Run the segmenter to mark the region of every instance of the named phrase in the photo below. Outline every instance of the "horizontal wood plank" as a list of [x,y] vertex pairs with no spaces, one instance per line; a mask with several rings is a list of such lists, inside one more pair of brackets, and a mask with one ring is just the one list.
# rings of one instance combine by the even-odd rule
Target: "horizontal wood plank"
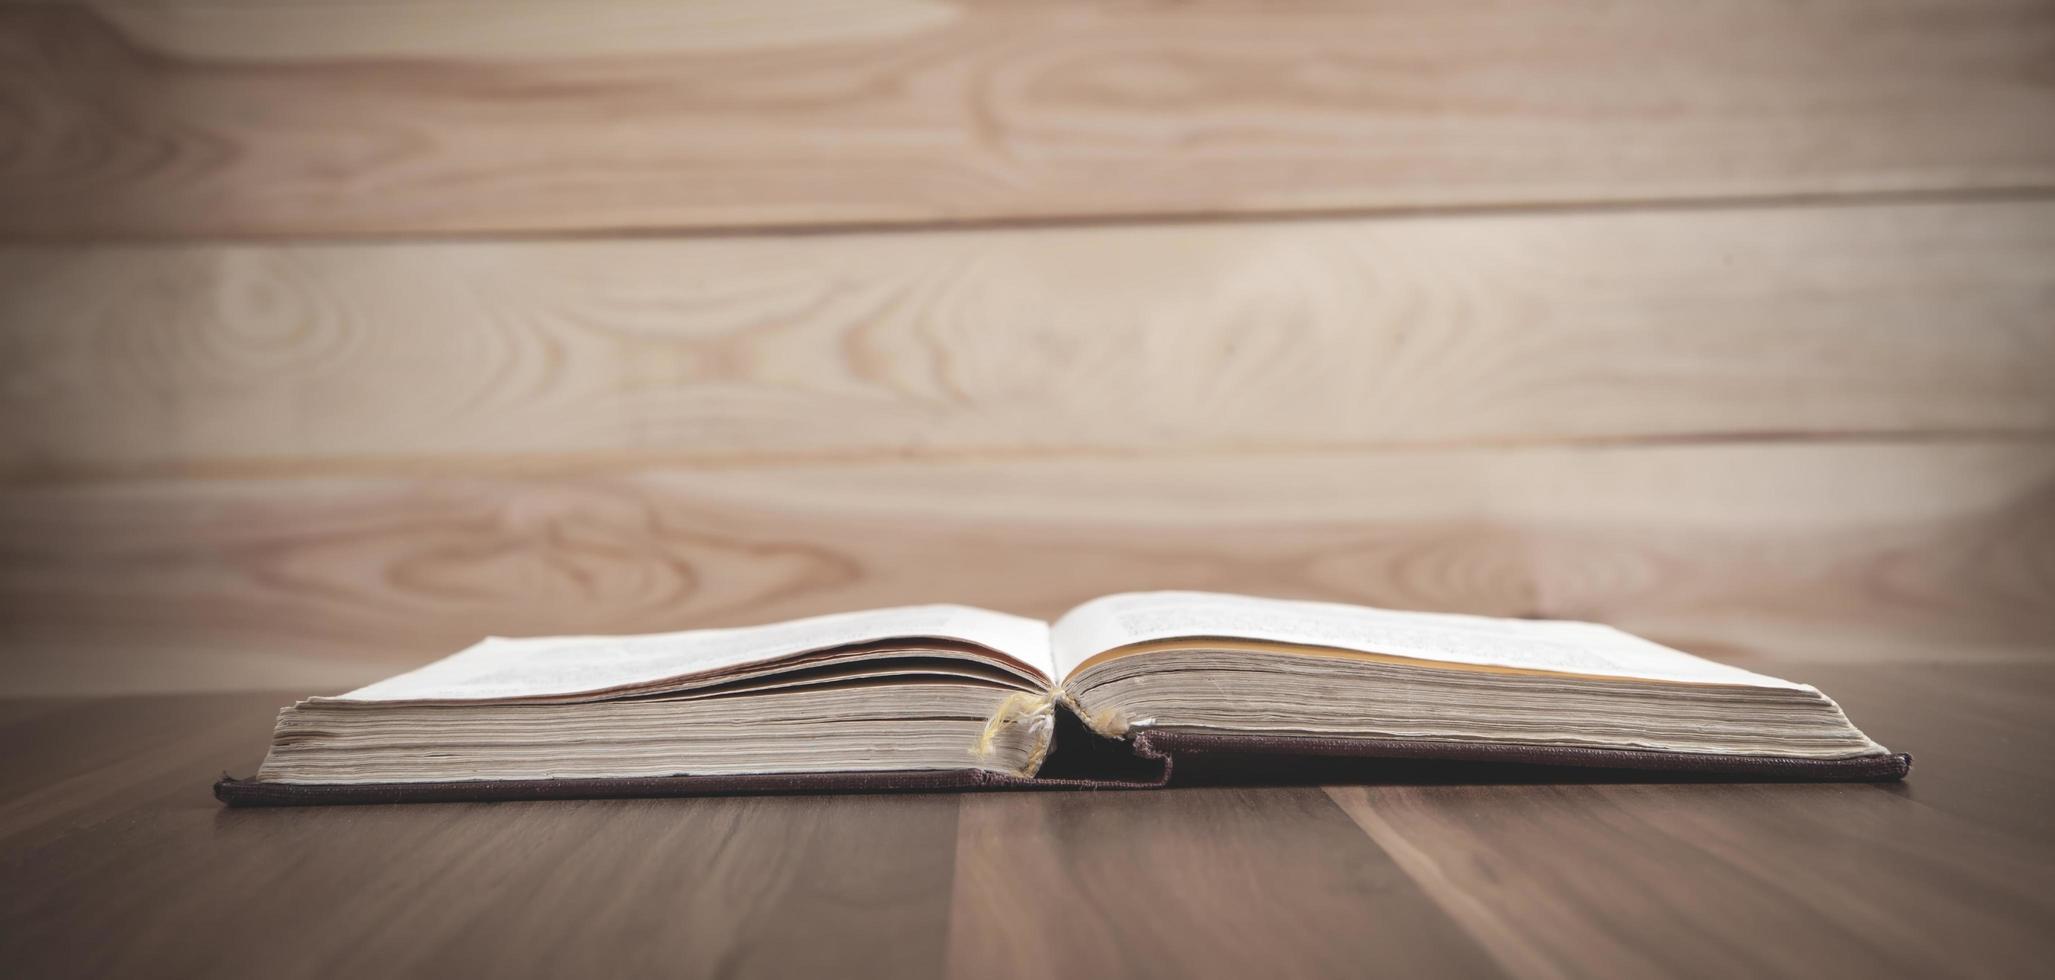
[[484,11],[466,3],[103,3],[0,4],[0,236],[296,235],[771,226],[1538,204],[1935,191],[2054,186],[2055,8],[2039,0],[1869,0],[1524,4],[1298,0],[1289,4],[941,3],[928,0],[732,0],[711,4],[514,2]]
[[1400,452],[1156,460],[1058,460],[666,470],[560,479],[349,478],[174,480],[0,490],[0,603],[7,687],[18,692],[356,684],[453,650],[487,634],[637,632],[759,622],[869,606],[953,600],[1048,617],[1097,594],[1128,589],[1192,588],[1343,600],[1398,607],[1600,619],[1712,656],[2039,658],[2055,650],[2055,442],[1954,444],[1713,446]]
[[1910,206],[1548,215],[676,240],[0,249],[0,475],[42,479],[173,472],[287,474],[314,472],[580,470],[661,461],[729,464],[766,461],[1600,442],[1650,439],[2055,434],[2055,201]]

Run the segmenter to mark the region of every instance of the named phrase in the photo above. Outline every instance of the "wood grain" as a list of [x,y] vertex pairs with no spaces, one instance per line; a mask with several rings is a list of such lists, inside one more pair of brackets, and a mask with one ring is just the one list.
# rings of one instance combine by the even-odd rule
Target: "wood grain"
[[1316,789],[1231,786],[1130,793],[800,797],[222,811],[206,789],[222,769],[246,772],[260,759],[276,706],[299,692],[0,703],[0,799],[34,815],[0,840],[0,956],[21,976],[545,976],[584,975],[952,977],[1126,973],[1194,978],[1392,974],[1871,976],[2036,976],[2055,951],[2048,829],[2020,809],[2046,793],[2055,663],[1793,665],[1770,661],[1770,670],[1816,680],[1872,732],[1921,760],[1905,785],[1469,784],[1458,770],[1405,783]]
[[2044,805],[2055,742],[2039,719],[2049,710],[2055,676],[2046,663],[1790,668],[1838,699],[1874,738],[1915,755],[1914,774],[1903,786],[1432,785],[1335,787],[1328,793],[1510,972],[1522,975],[2028,975],[2047,942],[2055,905],[2043,883],[2055,877],[2055,853]]
[[[1918,778],[1906,787],[1908,798],[1979,827],[1983,833],[1999,833],[2044,843],[2055,840],[2055,763],[2047,755],[2055,746],[2047,726],[2038,719],[2055,700],[2055,672],[2033,663],[1986,663],[1967,669],[1917,662],[1883,664],[1807,664],[1804,669],[1806,680],[1826,690],[1875,738],[1887,745],[1919,746]],[[1939,696],[1920,696],[1919,711],[1893,710],[1913,693],[1932,691]]]
[[2045,657],[2055,646],[2055,450],[2048,441],[1898,445],[1761,445],[1398,452],[1130,460],[1071,459],[668,470],[550,479],[369,478],[159,481],[0,490],[0,610],[9,690],[76,691],[192,689],[218,685],[351,686],[448,652],[488,634],[637,632],[758,622],[870,606],[955,600],[1046,617],[1097,594],[1127,589],[1192,588],[1336,599],[1397,607],[1601,619],[1719,657],[1752,648],[1832,659]]
[[665,13],[637,1],[498,4],[489,16],[449,0],[426,4],[52,3],[0,7],[0,234],[22,237],[341,234],[775,226],[1775,197],[2047,187],[2055,183],[2055,10],[2041,0],[1584,3],[1575,4],[1296,1],[1287,5],[1117,3],[729,2]]
[[676,240],[348,245],[0,249],[0,473],[36,480],[160,473],[260,474],[589,470],[650,462],[734,463],[1424,445],[2055,433],[2055,316],[2055,202],[1593,214]]
[[[19,748],[0,763],[0,777],[10,789],[0,807],[0,845],[11,859],[24,842],[56,835],[105,815],[97,811],[118,801],[190,795],[193,759],[229,752],[239,759],[268,744],[269,727],[248,694],[210,694],[175,700],[141,697],[62,699],[10,702],[16,705],[54,704],[54,710],[17,712],[1,730]],[[61,739],[62,751],[51,750]]]
[[[953,797],[746,798],[320,810],[287,817],[220,810],[206,790],[223,769],[247,770],[261,755],[275,707],[289,696],[278,694],[168,702],[134,698],[90,706],[6,728],[11,744],[43,747],[36,777],[6,784],[9,810],[32,809],[44,819],[3,839],[0,948],[13,968],[34,976],[189,975],[221,976],[568,975],[795,976],[847,971],[860,976],[935,976],[941,968],[953,863],[957,803]],[[136,745],[152,745],[147,761],[134,758]]]
[[[1442,907],[1488,941],[1508,971],[1526,975],[1681,973],[1685,975],[1996,975],[2016,972],[2047,942],[2045,929],[2055,911],[2040,883],[2055,875],[2055,858],[2042,843],[1981,833],[1876,786],[1744,787],[1586,786],[1352,787],[1329,790],[1367,832],[1420,878],[1435,881]],[[1748,834],[1737,828],[1749,821],[1780,828],[1777,835]],[[1656,883],[1691,882],[1689,892]]]
[[1488,976],[1497,973],[1483,952],[1421,894],[1392,859],[1362,835],[1317,789],[1237,789],[966,796],[961,803],[948,962],[951,976],[1056,979],[1089,975],[1135,977],[1360,975],[1368,963],[1393,976]]

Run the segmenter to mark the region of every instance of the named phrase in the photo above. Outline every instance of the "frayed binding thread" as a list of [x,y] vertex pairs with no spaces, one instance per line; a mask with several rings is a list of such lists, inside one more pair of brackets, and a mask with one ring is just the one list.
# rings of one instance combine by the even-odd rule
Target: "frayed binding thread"
[[1043,693],[1017,692],[1005,699],[989,720],[973,746],[972,756],[980,761],[987,761],[993,753],[999,734],[1011,725],[1026,725],[1033,741],[1030,756],[1019,772],[1023,776],[1034,776],[1052,751],[1055,731],[1055,706],[1060,703],[1068,707],[1093,733],[1106,738],[1119,739],[1154,723],[1154,718],[1132,719],[1111,707],[1090,713],[1066,691],[1058,689]]
[[1053,747],[1055,721],[1054,707],[1057,696],[1053,693],[1037,694],[1019,692],[1006,698],[988,721],[973,747],[973,756],[982,761],[990,757],[1001,732],[1011,725],[1026,725],[1032,744],[1029,757],[1020,770],[1022,776],[1032,776],[1040,769]]
[[1107,738],[1123,738],[1137,725],[1145,722],[1133,722],[1124,714],[1110,707],[1096,712],[1089,711],[1066,690],[1057,690],[1053,696],[1069,707],[1076,716],[1094,733]]

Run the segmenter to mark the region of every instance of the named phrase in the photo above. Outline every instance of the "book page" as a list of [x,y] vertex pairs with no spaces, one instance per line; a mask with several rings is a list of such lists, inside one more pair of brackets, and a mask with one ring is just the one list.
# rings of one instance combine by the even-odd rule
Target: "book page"
[[1193,592],[1155,592],[1112,595],[1088,602],[1065,614],[1053,627],[1056,667],[1065,680],[1082,663],[1101,652],[1137,643],[1183,638],[1212,637],[1323,647],[1450,663],[1634,679],[1801,689],[1805,686],[1698,658],[1607,626],[1573,621],[1509,619],[1453,614],[1392,611],[1361,606]]
[[603,691],[732,669],[816,650],[896,639],[932,638],[976,644],[1007,655],[1045,676],[1053,676],[1048,623],[967,606],[931,605],[843,613],[758,626],[643,635],[512,638],[493,637],[429,665],[329,700],[366,701],[468,700],[571,695]]

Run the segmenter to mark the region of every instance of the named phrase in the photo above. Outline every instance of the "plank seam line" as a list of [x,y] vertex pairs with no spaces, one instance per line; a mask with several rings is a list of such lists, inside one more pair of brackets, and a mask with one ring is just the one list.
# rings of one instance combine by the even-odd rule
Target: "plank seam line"
[[120,463],[64,463],[3,457],[21,450],[0,451],[0,485],[19,487],[76,485],[151,479],[215,480],[363,476],[473,478],[555,477],[667,470],[775,470],[784,468],[995,464],[1066,460],[1132,461],[1138,463],[1270,458],[1513,451],[1586,450],[1591,452],[1790,445],[1842,446],[1857,445],[1899,446],[1971,444],[2055,445],[2055,428],[1876,431],[1780,430],[1692,433],[1672,435],[1533,438],[1492,438],[1421,443],[1399,441],[1330,443],[1285,442],[1163,450],[1125,447],[1008,447],[956,450],[880,447],[849,451],[692,453],[640,450],[449,455],[445,453],[336,455],[321,457],[224,457]]
[[1144,226],[1321,223],[1593,214],[1825,209],[1989,203],[2039,203],[2055,201],[2055,175],[2046,183],[1837,191],[1571,199],[1547,201],[1369,205],[1354,207],[1148,211],[1009,216],[775,223],[755,222],[693,224],[673,223],[428,231],[344,230],[311,233],[215,232],[192,234],[134,232],[55,234],[0,230],[0,247],[191,246],[321,244],[467,243],[471,242],[536,243],[587,240],[809,237]]

